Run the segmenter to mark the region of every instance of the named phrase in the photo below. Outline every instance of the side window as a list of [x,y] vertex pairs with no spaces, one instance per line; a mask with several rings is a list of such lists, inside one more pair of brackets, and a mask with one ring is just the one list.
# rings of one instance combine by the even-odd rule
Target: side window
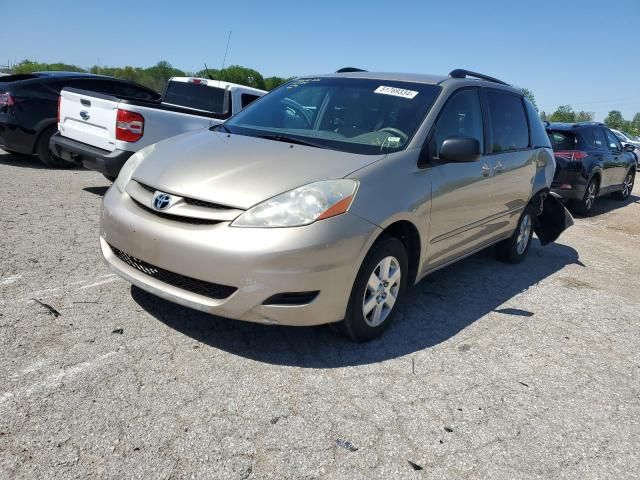
[[477,89],[466,89],[456,93],[454,93],[441,112],[433,131],[431,139],[431,146],[433,156],[437,157],[443,142],[448,138],[461,136],[474,138],[479,141],[482,153],[484,149],[484,138],[482,112]]
[[525,99],[525,103],[530,126],[531,126],[532,142],[534,148],[550,148],[551,146],[545,127],[537,112],[531,103]]
[[609,129],[605,129],[605,131],[607,138],[607,145],[610,150],[617,151],[621,151],[622,149],[621,145],[619,141],[616,137]]
[[254,101],[261,97],[255,95],[247,94],[243,93],[241,96],[241,108],[244,108]]
[[529,130],[522,99],[518,96],[491,90],[487,92],[487,97],[489,108],[489,114],[492,127],[492,138],[493,152],[497,153],[529,148]]
[[605,134],[603,129],[599,127],[594,127],[586,130],[584,134],[587,145],[593,148],[598,149],[607,149],[607,142]]

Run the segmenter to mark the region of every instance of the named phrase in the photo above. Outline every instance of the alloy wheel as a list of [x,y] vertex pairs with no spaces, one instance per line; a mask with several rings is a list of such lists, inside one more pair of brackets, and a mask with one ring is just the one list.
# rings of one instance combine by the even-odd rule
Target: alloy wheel
[[587,190],[585,200],[585,206],[587,210],[590,210],[592,207],[596,198],[597,188],[595,182],[591,182],[588,187]]
[[364,318],[367,325],[371,327],[376,327],[383,323],[389,315],[393,309],[401,286],[401,271],[399,262],[394,256],[387,256],[381,260],[370,275],[365,292],[362,306]]
[[634,183],[634,175],[630,172],[626,177],[623,183],[622,195],[626,198],[626,197],[630,196],[631,193],[633,189]]
[[518,234],[516,246],[517,253],[521,256],[526,249],[530,239],[532,224],[531,217],[527,212],[521,221],[520,228]]

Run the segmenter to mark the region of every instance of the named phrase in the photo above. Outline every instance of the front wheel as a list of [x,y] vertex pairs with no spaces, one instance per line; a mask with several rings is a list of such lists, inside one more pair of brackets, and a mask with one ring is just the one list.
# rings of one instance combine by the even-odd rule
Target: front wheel
[[389,327],[396,313],[398,304],[404,293],[408,274],[408,259],[406,250],[402,242],[396,238],[385,235],[376,242],[365,258],[356,277],[350,297],[345,319],[334,327],[356,342],[365,342],[379,336]]
[[523,261],[527,254],[530,247],[533,233],[533,227],[535,219],[535,215],[533,207],[529,206],[525,209],[519,221],[515,232],[511,237],[498,243],[497,246],[497,255],[498,259],[507,263],[517,264]]
[[630,170],[625,177],[621,191],[613,192],[612,197],[618,200],[624,201],[624,200],[628,199],[632,192],[634,187],[635,172],[634,170]]

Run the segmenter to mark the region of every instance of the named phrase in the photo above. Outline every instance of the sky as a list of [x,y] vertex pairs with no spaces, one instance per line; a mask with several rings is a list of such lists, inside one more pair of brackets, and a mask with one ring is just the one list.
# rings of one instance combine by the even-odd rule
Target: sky
[[201,70],[205,61],[211,69],[222,65],[228,33],[232,31],[226,64],[238,64],[256,69],[265,76],[295,76],[331,72],[346,65],[376,71],[446,74],[455,68],[465,68],[490,75],[534,92],[539,108],[551,114],[561,104],[571,104],[575,110],[594,111],[596,120],[603,120],[609,110],[619,109],[628,120],[640,109],[640,0],[539,0],[535,2],[498,0],[380,1],[375,0],[265,1],[138,1],[0,0],[2,23],[0,30],[0,64],[28,59],[44,62],[63,62],[88,67],[97,64],[105,66],[150,66],[162,59],[185,71]]

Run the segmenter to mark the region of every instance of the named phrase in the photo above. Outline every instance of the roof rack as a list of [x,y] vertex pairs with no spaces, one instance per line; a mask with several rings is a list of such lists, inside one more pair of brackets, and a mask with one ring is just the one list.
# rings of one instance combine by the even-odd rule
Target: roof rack
[[366,72],[366,70],[355,67],[345,67],[336,71],[335,73],[343,73],[362,72]]
[[456,69],[448,73],[450,77],[459,79],[463,79],[467,77],[471,77],[484,80],[491,82],[500,84],[510,86],[509,84],[496,78],[475,72],[463,69]]

